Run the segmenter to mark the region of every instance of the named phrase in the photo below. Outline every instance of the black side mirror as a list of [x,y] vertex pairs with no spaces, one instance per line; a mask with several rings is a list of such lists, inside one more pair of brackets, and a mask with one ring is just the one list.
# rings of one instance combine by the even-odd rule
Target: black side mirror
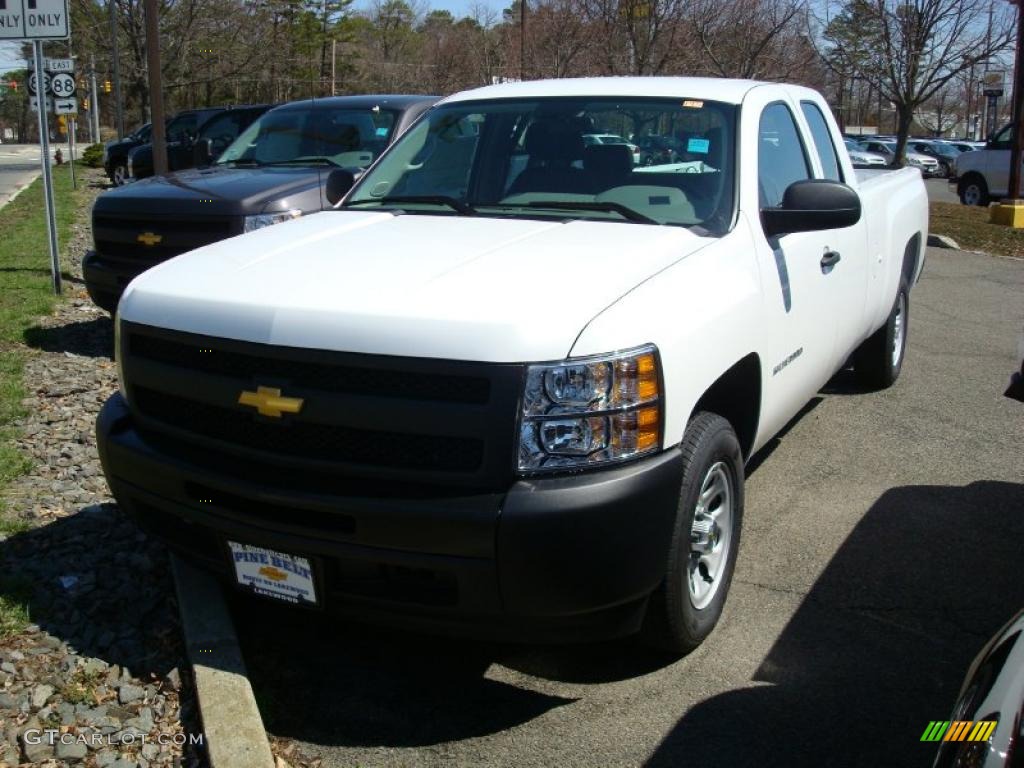
[[210,164],[213,160],[212,139],[206,138],[196,142],[193,148],[193,158],[195,166],[200,167]]
[[786,190],[780,207],[761,209],[761,217],[764,231],[768,237],[797,232],[844,228],[856,224],[861,218],[861,205],[858,194],[844,183],[829,180],[811,179],[794,182]]
[[355,182],[355,176],[350,170],[338,168],[331,171],[326,180],[325,192],[325,196],[328,202],[332,206],[337,204],[352,187]]

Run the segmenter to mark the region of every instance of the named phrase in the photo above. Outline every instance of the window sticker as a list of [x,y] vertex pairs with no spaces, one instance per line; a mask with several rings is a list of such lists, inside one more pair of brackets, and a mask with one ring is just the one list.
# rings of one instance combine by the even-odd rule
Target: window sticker
[[378,127],[375,132],[377,137],[386,137],[389,129],[386,127]]
[[708,154],[710,147],[710,140],[703,138],[690,138],[687,143],[687,151],[691,153],[702,154]]
[[699,109],[703,108],[703,101],[697,100],[687,100],[682,103],[683,108],[688,108]]

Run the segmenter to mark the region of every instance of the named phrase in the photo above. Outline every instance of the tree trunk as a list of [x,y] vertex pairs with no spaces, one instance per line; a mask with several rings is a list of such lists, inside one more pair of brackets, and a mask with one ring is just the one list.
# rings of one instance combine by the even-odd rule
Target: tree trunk
[[895,157],[895,166],[902,167],[906,165],[905,158],[907,142],[913,120],[913,106],[901,102],[897,104],[897,131]]

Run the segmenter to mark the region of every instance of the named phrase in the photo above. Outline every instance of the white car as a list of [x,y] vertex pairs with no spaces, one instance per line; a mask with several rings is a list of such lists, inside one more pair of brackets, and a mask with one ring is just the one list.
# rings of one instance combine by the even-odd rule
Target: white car
[[868,151],[864,146],[855,141],[847,138],[844,142],[851,161],[854,165],[867,168],[872,166],[879,167],[885,167],[888,163],[886,156]]
[[[826,99],[804,86],[720,79],[643,77],[542,80],[483,87],[444,98],[394,142],[357,182],[344,168],[330,172],[326,193],[337,207],[209,245],[158,265],[129,283],[115,320],[120,391],[109,399],[97,420],[99,448],[109,486],[124,510],[244,592],[386,625],[533,640],[610,638],[644,630],[650,642],[683,654],[706,639],[721,615],[736,562],[743,520],[745,466],[849,360],[866,388],[889,387],[900,374],[907,345],[911,291],[923,266],[928,226],[927,194],[917,170],[855,173]],[[616,125],[635,135],[642,123],[686,143],[687,162],[637,169],[626,145],[584,145],[587,125]]]
[[[905,156],[908,166],[918,168],[924,176],[937,176],[941,174],[940,164],[937,159],[914,151],[908,148],[905,151]],[[871,139],[859,142],[870,151],[882,154],[890,164],[895,156],[896,140]]]
[[583,138],[585,146],[591,146],[596,144],[607,145],[623,145],[627,146],[632,154],[634,165],[639,165],[641,152],[639,146],[628,141],[621,136],[614,134],[583,134]]

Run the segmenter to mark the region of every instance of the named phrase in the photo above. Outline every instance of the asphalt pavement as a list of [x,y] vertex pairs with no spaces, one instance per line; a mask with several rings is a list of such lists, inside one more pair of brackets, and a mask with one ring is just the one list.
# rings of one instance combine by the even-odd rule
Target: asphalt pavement
[[863,393],[842,372],[749,467],[745,524],[735,580],[720,626],[699,650],[676,661],[627,642],[551,648],[440,639],[368,629],[266,606],[236,605],[238,628],[263,718],[273,736],[296,740],[305,755],[322,757],[324,768],[423,766],[734,768],[742,766],[930,766],[936,749],[919,740],[929,721],[948,719],[967,666],[990,635],[1024,605],[1019,553],[1024,547],[1024,406],[1003,397],[1024,327],[1024,262],[930,248],[923,277],[911,296],[909,347],[901,379],[887,392]]
[[955,185],[951,185],[945,178],[933,178],[924,180],[928,196],[930,202],[959,203],[959,198],[957,194]]
[[[40,159],[40,147],[36,144],[25,145],[21,144],[0,144],[0,209],[6,204],[11,197],[41,174]],[[60,148],[64,157],[69,158],[67,143],[57,143],[50,146],[51,158],[56,149]],[[81,148],[76,146],[76,156],[80,156]]]

